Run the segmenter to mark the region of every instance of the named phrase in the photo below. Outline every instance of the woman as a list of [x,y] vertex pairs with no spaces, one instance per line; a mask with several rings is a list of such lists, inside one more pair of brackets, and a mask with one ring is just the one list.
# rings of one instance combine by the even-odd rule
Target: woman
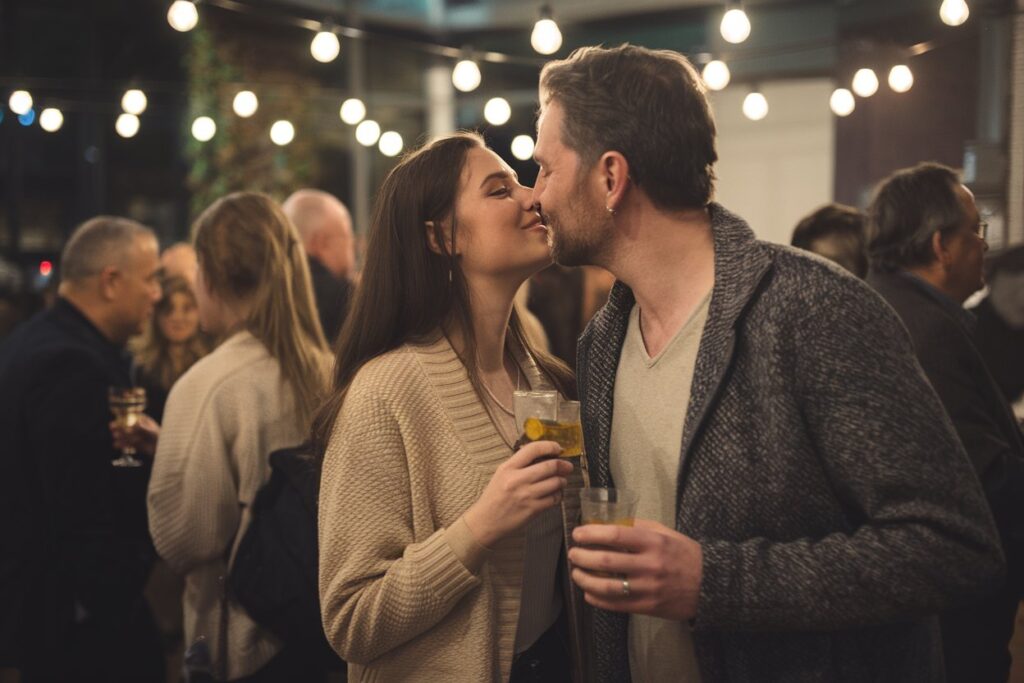
[[300,444],[307,437],[315,408],[324,397],[330,360],[314,307],[307,263],[295,230],[276,203],[262,194],[236,193],[218,200],[197,219],[193,233],[200,268],[196,286],[201,327],[225,341],[213,352],[198,362],[174,386],[169,397],[155,457],[148,499],[151,534],[159,554],[185,579],[184,622],[186,644],[204,637],[213,659],[213,670],[219,680],[301,680],[286,650],[278,655],[278,642],[255,624],[239,606],[226,596],[222,581],[238,541],[247,527],[255,494],[270,475],[268,456],[274,450]]
[[513,453],[518,434],[512,410],[514,389],[570,388],[571,372],[529,343],[512,303],[519,286],[533,273],[551,263],[547,229],[532,205],[531,190],[520,185],[511,169],[474,134],[458,134],[438,140],[405,158],[387,177],[378,197],[362,282],[338,344],[334,395],[320,414],[314,438],[324,455],[319,511],[321,608],[327,640],[349,664],[350,681],[450,681],[570,680],[571,674],[564,627],[576,625],[569,606],[577,604],[559,572],[566,530],[560,500],[570,502],[581,479],[567,460],[540,459],[560,452],[553,442],[535,442]]
[[167,396],[173,384],[197,361],[209,352],[199,328],[199,317],[196,296],[187,281],[178,277],[171,277],[162,283],[162,296],[155,309],[146,331],[134,354],[138,375],[138,385],[146,390],[146,413],[157,422],[161,423]]

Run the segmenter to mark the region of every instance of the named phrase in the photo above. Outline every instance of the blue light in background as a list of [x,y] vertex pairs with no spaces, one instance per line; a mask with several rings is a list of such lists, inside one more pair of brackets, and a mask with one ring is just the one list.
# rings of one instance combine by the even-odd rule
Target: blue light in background
[[4,112],[1,108],[0,110],[0,123],[2,123],[5,117]]
[[29,111],[24,114],[18,116],[18,120],[21,125],[26,127],[31,126],[34,122],[36,118],[36,113],[34,109],[30,109]]

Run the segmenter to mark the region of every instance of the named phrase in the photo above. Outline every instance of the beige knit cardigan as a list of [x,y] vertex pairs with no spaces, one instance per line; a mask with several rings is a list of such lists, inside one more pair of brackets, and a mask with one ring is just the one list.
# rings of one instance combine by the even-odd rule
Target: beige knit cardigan
[[202,635],[209,645],[218,678],[236,679],[256,672],[278,652],[281,643],[258,625],[233,601],[227,600],[227,663],[221,657],[224,635],[222,627],[223,584],[229,556],[249,523],[254,496],[270,475],[268,456],[272,451],[301,444],[309,435],[297,416],[291,390],[277,363],[261,342],[247,332],[240,332],[221,344],[215,351],[195,364],[174,386],[168,398],[148,493],[149,526],[158,553],[185,579],[184,606],[184,631],[186,646]]
[[[519,613],[525,532],[514,533],[488,550],[476,542],[461,515],[480,495],[496,469],[511,453],[475,392],[465,368],[444,336],[436,335],[427,343],[406,345],[366,363],[353,380],[326,451],[319,501],[320,591],[324,630],[332,646],[349,664],[349,679],[354,683],[368,681],[506,681],[509,677]],[[576,519],[581,479],[578,474],[571,477],[562,518]],[[531,359],[516,349],[517,359],[534,388],[550,387]],[[575,599],[564,602],[573,611]]]

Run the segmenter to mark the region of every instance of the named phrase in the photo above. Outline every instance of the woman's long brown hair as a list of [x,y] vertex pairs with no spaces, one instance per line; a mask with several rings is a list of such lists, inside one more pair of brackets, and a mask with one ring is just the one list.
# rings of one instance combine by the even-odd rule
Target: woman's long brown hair
[[170,343],[164,335],[160,326],[160,319],[171,311],[174,295],[184,295],[196,306],[196,296],[187,280],[180,277],[170,277],[163,281],[161,298],[156,305],[145,332],[141,339],[133,349],[137,364],[165,390],[169,390],[184,371],[209,352],[205,342],[197,327],[195,334],[184,343],[186,360],[183,368],[175,368],[171,358]]
[[[472,149],[486,147],[479,134],[464,132],[442,137],[407,155],[389,174],[380,188],[375,206],[361,281],[338,341],[332,394],[314,421],[313,438],[315,452],[323,456],[347,390],[359,369],[367,362],[410,341],[418,340],[439,329],[449,332],[457,325],[465,344],[459,356],[479,394],[480,390],[468,284],[443,232],[442,225],[451,224],[451,244],[457,241],[455,205],[467,154]],[[573,374],[565,364],[535,346],[529,340],[514,308],[509,327],[510,337],[533,357],[541,369],[564,396],[575,394]],[[444,252],[438,254],[429,247],[426,225],[432,223],[436,243]]]

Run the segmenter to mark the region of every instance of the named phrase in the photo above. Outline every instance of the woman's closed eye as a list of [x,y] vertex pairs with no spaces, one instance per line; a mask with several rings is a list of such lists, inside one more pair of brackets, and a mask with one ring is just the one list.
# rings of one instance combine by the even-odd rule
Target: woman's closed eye
[[511,194],[511,189],[508,185],[504,185],[489,193],[489,196],[496,197],[503,197]]

